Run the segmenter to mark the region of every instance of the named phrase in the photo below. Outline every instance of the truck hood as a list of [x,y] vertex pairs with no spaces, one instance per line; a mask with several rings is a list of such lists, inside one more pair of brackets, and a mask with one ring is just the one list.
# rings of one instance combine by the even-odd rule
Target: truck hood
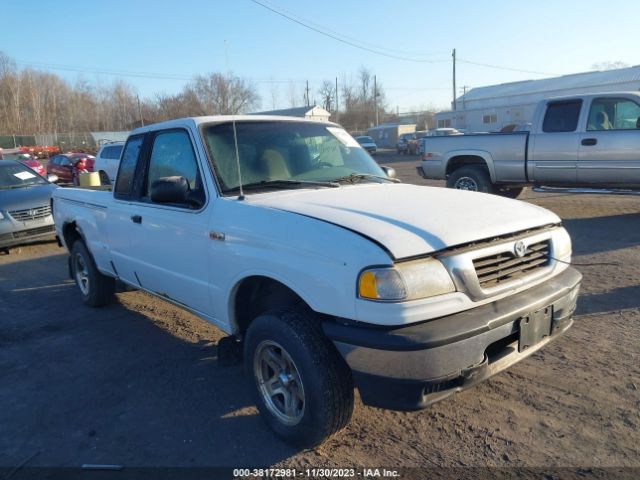
[[405,184],[363,184],[332,189],[295,190],[248,197],[252,204],[308,216],[346,228],[369,238],[382,245],[396,259],[423,255],[454,246],[550,224],[560,223],[560,219],[552,212],[531,204],[487,194],[434,187],[428,187]]

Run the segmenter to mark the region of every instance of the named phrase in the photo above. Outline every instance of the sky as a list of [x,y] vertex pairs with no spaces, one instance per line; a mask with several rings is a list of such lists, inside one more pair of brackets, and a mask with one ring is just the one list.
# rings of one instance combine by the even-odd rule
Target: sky
[[319,89],[323,80],[354,81],[363,66],[374,74],[385,93],[388,108],[401,113],[429,108],[448,109],[452,98],[452,49],[457,49],[457,94],[467,88],[588,71],[596,64],[619,61],[630,66],[640,64],[640,38],[638,34],[639,1],[556,0],[515,1],[345,0],[299,1],[289,0],[104,0],[3,0],[0,49],[20,66],[52,71],[72,83],[80,79],[105,86],[120,78],[133,86],[143,99],[157,93],[176,94],[193,76],[213,72],[232,73],[254,83],[261,98],[261,109],[289,108],[292,95],[298,105],[303,105],[304,89],[308,80],[311,100],[320,101]]

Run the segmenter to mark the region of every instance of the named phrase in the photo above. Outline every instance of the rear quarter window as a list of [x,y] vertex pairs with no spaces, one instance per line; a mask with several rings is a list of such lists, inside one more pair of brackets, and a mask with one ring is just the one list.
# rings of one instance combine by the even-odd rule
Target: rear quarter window
[[114,198],[126,199],[130,198],[137,165],[139,159],[144,136],[137,136],[129,139],[125,145],[117,176],[114,194]]
[[572,101],[551,102],[548,104],[543,123],[543,132],[549,133],[570,132],[576,131],[580,114],[582,104],[582,100],[570,100]]

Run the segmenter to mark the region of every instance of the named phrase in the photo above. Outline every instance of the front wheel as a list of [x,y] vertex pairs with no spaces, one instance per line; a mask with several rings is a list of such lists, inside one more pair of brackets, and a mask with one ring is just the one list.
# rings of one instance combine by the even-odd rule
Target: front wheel
[[453,172],[452,172],[448,178],[446,183],[447,187],[462,190],[474,191],[488,193],[494,193],[493,185],[486,169],[476,166],[460,167]]
[[331,342],[324,335],[317,319],[302,309],[287,308],[274,310],[259,316],[251,323],[244,341],[244,360],[248,375],[253,383],[257,406],[263,418],[274,433],[288,443],[297,447],[310,448],[318,445],[345,426],[351,418],[354,401],[353,383],[350,370]]
[[73,245],[71,252],[71,273],[80,291],[84,303],[89,306],[94,307],[98,307],[106,305],[112,300],[115,290],[115,279],[104,275],[99,272],[91,255],[82,240],[77,240]]

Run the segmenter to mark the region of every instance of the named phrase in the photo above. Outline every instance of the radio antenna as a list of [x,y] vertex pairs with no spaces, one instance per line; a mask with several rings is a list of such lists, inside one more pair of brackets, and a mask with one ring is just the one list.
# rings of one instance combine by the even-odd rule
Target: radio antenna
[[241,201],[245,199],[243,192],[242,180],[241,173],[238,143],[237,139],[236,122],[235,115],[232,120],[234,139],[235,151],[237,168],[238,172],[239,188],[239,196],[237,199]]

